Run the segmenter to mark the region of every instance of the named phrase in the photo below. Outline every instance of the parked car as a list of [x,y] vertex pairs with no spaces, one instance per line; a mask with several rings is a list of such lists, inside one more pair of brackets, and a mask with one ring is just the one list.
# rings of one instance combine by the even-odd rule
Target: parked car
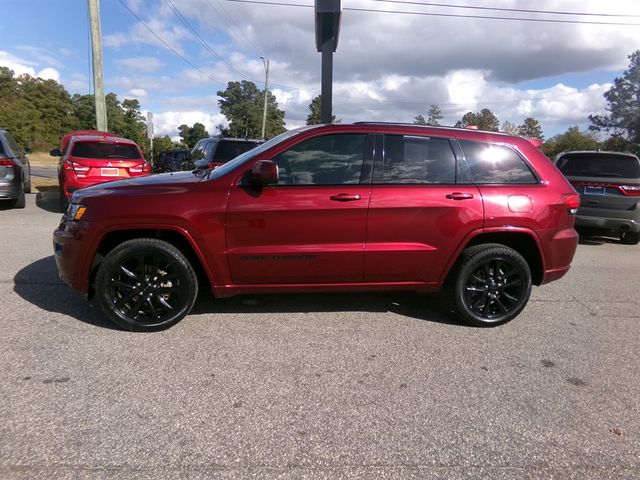
[[198,141],[191,151],[190,157],[187,169],[191,170],[197,168],[215,168],[225,163],[243,153],[254,148],[262,143],[262,140],[247,139],[229,138],[209,137]]
[[156,173],[172,172],[177,171],[188,170],[190,165],[189,164],[190,150],[186,149],[174,149],[172,150],[167,150],[160,152],[154,163],[153,170]]
[[55,258],[61,278],[77,290],[94,298],[106,316],[125,329],[144,331],[171,327],[190,312],[200,288],[209,285],[215,297],[227,297],[239,294],[325,291],[406,290],[427,293],[445,289],[458,316],[474,326],[494,326],[517,317],[527,303],[533,286],[560,279],[569,269],[578,241],[574,223],[580,197],[553,164],[526,139],[503,134],[462,129],[393,124],[360,123],[309,126],[288,131],[213,170],[174,173],[92,186],[74,193],[67,213],[53,235]]
[[638,244],[640,240],[640,161],[637,156],[630,153],[599,151],[571,151],[559,154],[555,160],[556,165],[581,195],[581,204],[576,217],[576,226],[604,232],[611,232],[619,236],[624,244]]
[[60,208],[62,212],[66,211],[68,200],[74,191],[95,184],[119,179],[149,175],[151,170],[139,147],[134,141],[120,137],[112,133],[88,130],[69,132],[61,140],[60,149],[55,149],[50,152],[51,156],[57,156],[61,158],[58,164],[58,176],[60,191]]
[[28,159],[24,153],[28,153],[29,149],[25,150],[20,149],[13,138],[7,130],[0,129],[0,200],[6,201],[12,206],[19,208],[25,208],[25,193],[31,193],[31,185],[30,164]]

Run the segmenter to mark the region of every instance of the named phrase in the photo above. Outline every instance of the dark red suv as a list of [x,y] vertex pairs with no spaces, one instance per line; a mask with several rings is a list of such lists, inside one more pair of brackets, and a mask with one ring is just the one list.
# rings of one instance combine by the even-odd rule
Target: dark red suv
[[129,330],[155,330],[172,326],[189,313],[200,288],[209,287],[217,298],[249,293],[330,291],[405,290],[427,293],[447,289],[456,313],[472,325],[489,326],[504,323],[520,313],[528,301],[532,287],[561,278],[568,270],[579,239],[573,225],[580,197],[552,163],[526,139],[502,134],[462,129],[392,124],[361,123],[305,127],[289,131],[213,170],[171,173],[98,185],[74,192],[68,211],[53,236],[55,256],[61,278],[77,290],[94,297],[107,317]]

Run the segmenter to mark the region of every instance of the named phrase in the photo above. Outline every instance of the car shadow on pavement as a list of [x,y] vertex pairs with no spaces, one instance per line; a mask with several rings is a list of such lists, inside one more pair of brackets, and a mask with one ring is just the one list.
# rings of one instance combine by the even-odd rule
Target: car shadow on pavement
[[[450,312],[446,300],[439,295],[421,295],[409,292],[286,294],[244,295],[221,299],[214,298],[207,287],[202,289],[191,314],[242,313],[253,314],[269,313],[326,312],[387,312],[414,319],[452,325],[465,325]],[[23,299],[43,310],[68,316],[91,325],[116,330],[120,329],[104,318],[98,307],[92,306],[83,295],[73,291],[70,287],[60,280],[53,255],[41,259],[21,269],[14,277],[14,291]]]
[[42,187],[38,187],[38,192],[36,195],[36,205],[43,210],[53,213],[60,213],[60,202],[58,190],[57,186],[48,187],[47,185]]
[[220,299],[215,298],[207,290],[200,294],[190,314],[237,313],[257,314],[270,313],[349,312],[364,312],[389,313],[420,320],[451,325],[467,326],[450,311],[446,299],[439,295],[421,295],[410,292],[394,292],[316,293],[245,295]]
[[605,244],[623,244],[619,238],[591,232],[585,232],[579,231],[579,244],[587,246],[599,246]]
[[118,330],[117,326],[113,325],[103,317],[100,311],[91,305],[84,296],[74,291],[70,287],[60,280],[53,256],[49,256],[30,264],[18,271],[14,278],[14,292],[28,302],[48,312],[56,313],[71,317],[88,324],[109,329]]

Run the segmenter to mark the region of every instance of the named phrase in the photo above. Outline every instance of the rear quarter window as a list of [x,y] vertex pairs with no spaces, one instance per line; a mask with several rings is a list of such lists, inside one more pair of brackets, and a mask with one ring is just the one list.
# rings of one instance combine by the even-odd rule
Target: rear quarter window
[[507,146],[467,140],[459,140],[461,146],[475,184],[537,184],[537,179],[523,158],[514,150]]

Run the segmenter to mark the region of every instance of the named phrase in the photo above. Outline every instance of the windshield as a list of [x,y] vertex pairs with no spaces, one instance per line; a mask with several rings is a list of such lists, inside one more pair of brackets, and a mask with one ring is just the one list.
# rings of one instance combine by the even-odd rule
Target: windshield
[[220,166],[212,171],[210,177],[213,178],[217,178],[227,173],[265,151],[278,144],[312,127],[306,126],[308,127],[302,127],[285,132],[250,150],[241,154],[232,160]]
[[75,157],[79,157],[91,159],[141,159],[140,153],[137,147],[131,144],[123,144],[105,141],[98,142],[94,141],[83,141],[74,143],[71,155]]
[[635,156],[629,155],[612,154],[593,152],[595,153],[583,153],[565,154],[558,162],[558,167],[563,174],[571,176],[594,177],[613,177],[629,179],[640,177],[640,162]]

